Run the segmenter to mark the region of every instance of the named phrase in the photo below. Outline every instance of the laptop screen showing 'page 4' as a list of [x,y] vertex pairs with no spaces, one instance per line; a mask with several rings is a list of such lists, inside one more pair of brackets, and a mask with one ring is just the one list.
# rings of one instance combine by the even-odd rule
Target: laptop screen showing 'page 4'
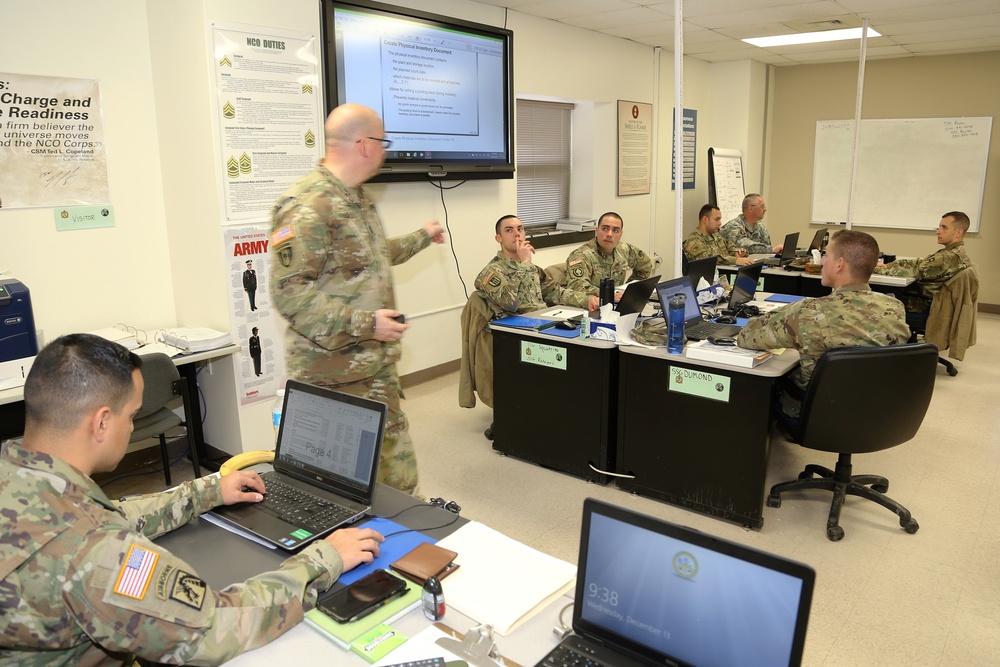
[[282,416],[282,428],[279,455],[279,461],[338,480],[358,489],[369,487],[381,422],[380,412],[350,402],[337,400],[329,395],[319,395],[290,388]]
[[597,633],[607,632],[647,648],[641,653],[670,665],[676,660],[704,667],[790,665],[803,591],[803,579],[734,556],[594,512],[591,516],[582,589],[577,588],[580,619],[597,627]]

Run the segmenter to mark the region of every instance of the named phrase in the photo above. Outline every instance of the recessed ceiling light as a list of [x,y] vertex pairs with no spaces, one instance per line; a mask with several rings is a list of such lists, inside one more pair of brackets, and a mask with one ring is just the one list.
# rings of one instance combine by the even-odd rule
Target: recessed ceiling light
[[[813,32],[745,39],[740,40],[762,48],[781,46],[858,39],[862,38],[862,28],[843,29]],[[867,37],[879,37],[882,35],[869,27]]]

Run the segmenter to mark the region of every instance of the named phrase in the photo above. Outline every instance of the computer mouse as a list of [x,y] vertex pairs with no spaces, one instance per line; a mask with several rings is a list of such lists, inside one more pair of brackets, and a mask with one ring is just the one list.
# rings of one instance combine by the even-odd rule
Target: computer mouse
[[724,315],[716,318],[715,322],[723,324],[736,324],[736,318],[728,315]]
[[574,322],[568,321],[560,321],[555,324],[556,328],[568,330],[572,330],[577,328],[577,326]]

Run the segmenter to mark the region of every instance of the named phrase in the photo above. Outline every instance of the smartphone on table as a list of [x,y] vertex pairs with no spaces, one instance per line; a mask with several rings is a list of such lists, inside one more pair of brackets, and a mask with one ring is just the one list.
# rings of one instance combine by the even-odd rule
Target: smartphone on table
[[348,586],[339,590],[328,593],[318,600],[317,607],[324,613],[340,623],[349,623],[364,617],[390,601],[405,594],[407,590],[406,582],[384,570],[377,570]]

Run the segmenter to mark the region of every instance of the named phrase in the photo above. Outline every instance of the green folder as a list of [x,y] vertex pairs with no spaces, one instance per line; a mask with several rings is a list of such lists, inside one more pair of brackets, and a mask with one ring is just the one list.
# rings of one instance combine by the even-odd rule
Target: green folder
[[408,582],[408,589],[406,593],[367,616],[351,623],[339,623],[325,614],[316,607],[305,614],[304,621],[334,643],[346,650],[350,650],[350,645],[356,640],[379,625],[390,624],[421,604],[421,587]]

